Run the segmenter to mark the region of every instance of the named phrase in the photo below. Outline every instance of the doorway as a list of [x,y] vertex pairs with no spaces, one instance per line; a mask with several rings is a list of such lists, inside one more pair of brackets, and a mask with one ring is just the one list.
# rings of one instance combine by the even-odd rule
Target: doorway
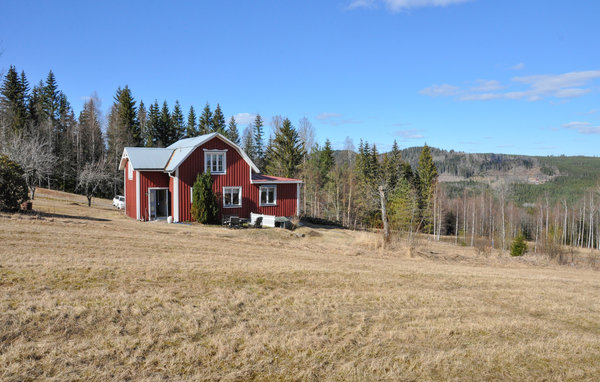
[[148,188],[149,208],[149,220],[154,220],[168,217],[169,213],[168,192],[168,188]]

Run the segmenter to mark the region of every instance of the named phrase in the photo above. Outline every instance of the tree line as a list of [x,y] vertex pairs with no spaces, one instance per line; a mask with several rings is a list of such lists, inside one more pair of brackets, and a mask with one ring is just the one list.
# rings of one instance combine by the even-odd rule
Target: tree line
[[[89,202],[94,195],[117,193],[123,189],[123,176],[117,169],[125,146],[166,147],[179,140],[217,131],[241,146],[262,171],[271,175],[302,179],[304,184],[301,200],[303,214],[355,228],[385,226],[389,229],[404,229],[432,232],[437,224],[434,212],[434,193],[437,182],[437,173],[430,150],[425,146],[415,170],[402,158],[396,141],[390,153],[380,156],[375,146],[361,140],[356,154],[352,141],[348,138],[344,157],[337,161],[329,139],[322,146],[316,143],[313,126],[307,118],[302,118],[295,126],[290,119],[279,115],[271,118],[269,134],[265,133],[265,122],[259,113],[240,135],[234,116],[227,123],[220,105],[213,110],[207,102],[199,116],[192,105],[185,118],[178,100],[171,109],[165,100],[160,105],[156,99],[147,109],[143,101],[137,102],[128,86],[117,89],[107,116],[103,119],[98,98],[94,95],[85,100],[82,110],[77,118],[66,96],[59,88],[52,70],[45,80],[30,88],[26,75],[11,66],[3,80],[0,90],[0,117],[1,151],[23,166],[32,199],[37,186],[87,194]],[[103,120],[107,128],[103,134]]]

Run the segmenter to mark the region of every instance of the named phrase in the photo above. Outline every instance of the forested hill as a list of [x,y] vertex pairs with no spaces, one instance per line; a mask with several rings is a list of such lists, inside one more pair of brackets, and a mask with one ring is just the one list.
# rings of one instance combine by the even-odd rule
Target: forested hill
[[[547,193],[552,199],[570,199],[579,198],[586,191],[600,184],[600,157],[568,156],[533,156],[490,153],[467,153],[430,147],[433,158],[440,177],[440,182],[451,184],[454,191],[459,191],[470,184],[484,183],[493,187],[501,182],[510,185],[511,194],[512,198],[519,202],[530,202]],[[402,158],[416,168],[423,147],[411,147],[401,150]],[[348,158],[348,151],[339,151],[335,154],[339,160]]]

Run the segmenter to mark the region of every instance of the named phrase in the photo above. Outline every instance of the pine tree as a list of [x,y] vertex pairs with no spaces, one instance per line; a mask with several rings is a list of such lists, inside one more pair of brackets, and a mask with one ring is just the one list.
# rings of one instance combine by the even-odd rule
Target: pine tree
[[141,136],[141,145],[146,147],[150,147],[152,143],[152,135],[149,129],[148,113],[145,108],[144,102],[140,100],[140,103],[137,112],[137,119],[139,123],[140,132]]
[[211,125],[212,132],[216,132],[221,134],[225,134],[226,130],[226,124],[224,116],[222,112],[219,104],[217,104],[217,106],[213,114],[212,123],[212,127]]
[[240,144],[240,139],[236,121],[233,115],[230,119],[227,132],[226,131],[226,136],[233,142],[238,145]]
[[176,100],[172,115],[172,129],[171,144],[179,140],[184,137],[185,132],[184,117],[181,110],[181,107],[178,100]]
[[196,122],[196,115],[193,106],[190,106],[187,123],[185,137],[187,138],[194,137],[198,135],[198,132]]
[[264,158],[265,154],[264,147],[264,133],[263,128],[264,124],[260,114],[257,114],[254,122],[253,143],[254,160],[259,169],[263,169],[265,167]]
[[149,139],[146,143],[146,147],[157,147],[159,142],[157,134],[160,129],[160,107],[156,99],[155,102],[151,105],[149,109],[148,120],[148,129]]
[[191,213],[194,220],[200,223],[205,224],[215,223],[217,220],[219,210],[217,205],[216,196],[212,188],[213,181],[209,170],[201,174],[198,174],[195,182],[193,186],[192,197],[192,202]]
[[207,134],[213,131],[212,128],[212,113],[210,107],[208,103],[206,103],[206,104],[201,115],[200,116],[198,125],[199,129],[199,134],[202,135]]
[[292,125],[289,119],[285,118],[281,128],[276,135],[273,142],[273,157],[271,162],[268,168],[280,173],[273,174],[276,175],[291,178],[297,175],[305,151],[299,138],[298,133]]

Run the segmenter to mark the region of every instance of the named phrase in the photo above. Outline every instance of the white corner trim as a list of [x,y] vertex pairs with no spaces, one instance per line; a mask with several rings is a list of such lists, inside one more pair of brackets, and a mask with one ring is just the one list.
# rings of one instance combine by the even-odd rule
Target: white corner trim
[[141,204],[140,206],[141,200],[141,190],[140,177],[140,173],[139,171],[135,171],[136,175],[136,216],[137,220],[141,220]]
[[175,173],[173,189],[174,196],[173,207],[174,211],[173,212],[173,221],[175,222],[179,222],[179,202],[180,198],[179,191],[179,167],[177,167]]
[[301,216],[299,215],[300,207],[300,183],[297,183],[297,187],[296,202],[296,216]]

